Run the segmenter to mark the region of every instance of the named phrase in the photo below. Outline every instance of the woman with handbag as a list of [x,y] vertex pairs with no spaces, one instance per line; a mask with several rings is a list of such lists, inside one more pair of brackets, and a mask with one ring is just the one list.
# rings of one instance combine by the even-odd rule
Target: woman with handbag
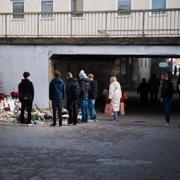
[[116,76],[112,76],[110,79],[109,94],[109,99],[113,109],[113,120],[120,120],[119,114],[120,104],[120,100],[122,96],[122,93],[120,84],[117,80]]

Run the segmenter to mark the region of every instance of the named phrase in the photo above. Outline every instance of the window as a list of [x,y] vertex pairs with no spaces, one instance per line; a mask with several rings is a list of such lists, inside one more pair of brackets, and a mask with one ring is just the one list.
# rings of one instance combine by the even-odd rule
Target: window
[[[24,2],[22,1],[13,1],[12,4],[13,9],[13,13],[24,13]],[[14,14],[13,17],[15,19],[20,19],[24,18],[24,14]]]
[[[46,13],[46,12],[49,13],[53,12],[53,1],[51,0],[42,0],[41,3],[41,12]],[[42,18],[50,18],[53,16],[50,14],[44,14],[43,13]]]
[[83,15],[82,10],[83,12],[83,0],[71,0],[71,11],[73,12],[73,16],[76,16],[74,17],[78,16],[82,17]]
[[166,7],[166,0],[152,0],[152,9],[165,9]]
[[[118,11],[123,10],[130,10],[131,8],[131,0],[118,0]],[[128,15],[131,13],[127,12],[128,13],[122,12],[120,12],[117,14],[122,15]]]
[[[152,0],[152,9],[166,9],[166,0]],[[155,11],[151,13],[154,14],[159,13],[157,14],[161,13],[159,14],[163,14],[166,12],[161,11],[157,11],[159,12]]]

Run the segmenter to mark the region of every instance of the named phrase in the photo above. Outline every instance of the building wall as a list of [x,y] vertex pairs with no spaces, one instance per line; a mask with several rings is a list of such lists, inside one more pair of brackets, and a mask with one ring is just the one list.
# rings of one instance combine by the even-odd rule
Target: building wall
[[[84,9],[85,11],[102,10],[117,10],[117,1],[119,0],[84,0]],[[41,0],[24,0],[25,6],[25,12],[39,12],[41,8]],[[54,11],[70,11],[71,7],[71,0],[54,0]],[[150,9],[151,0],[132,0],[132,9]],[[0,8],[0,12],[12,12],[12,0],[0,0],[0,4],[1,4]],[[178,0],[167,0],[167,8],[176,8],[180,7],[180,1]]]
[[[77,17],[71,16],[71,13],[57,13],[52,16],[48,17],[43,17],[37,13],[31,14],[26,13],[23,17],[18,19],[10,14],[4,15],[0,13],[0,36],[12,36],[10,37],[19,36],[33,37],[40,36],[64,36],[68,37],[73,36],[106,36],[106,35],[115,37],[119,36],[123,37],[130,36],[157,36],[161,35],[166,36],[171,36],[179,34],[179,18],[180,20],[179,11],[169,11],[163,15],[158,13],[152,15],[152,13],[147,11],[144,15],[144,11],[138,12],[133,12],[129,15],[125,15],[119,14],[119,16],[116,12],[102,13],[84,13],[82,17]],[[118,0],[84,0],[84,11],[91,11],[114,10],[118,10]],[[41,0],[24,0],[24,12],[41,12]],[[71,1],[63,0],[54,0],[53,7],[55,12],[71,11]],[[143,0],[145,1],[133,0],[132,3],[132,9],[150,9],[151,5],[151,0]],[[0,12],[12,12],[12,4],[13,0],[9,1],[5,0],[0,0],[1,5]],[[180,7],[180,0],[167,0],[167,8],[176,8]]]
[[23,72],[28,71],[32,74],[30,78],[33,82],[35,87],[35,103],[41,106],[42,107],[48,107],[48,81],[49,83],[48,76],[48,51],[43,49],[48,49],[46,48],[35,46],[0,46],[0,61],[1,67],[0,65],[1,83],[1,92],[8,94],[13,91],[17,91],[18,87],[18,83],[23,79]]
[[[141,55],[142,56],[154,55],[161,56],[162,54],[172,56],[180,56],[180,46],[145,46],[129,46],[131,45],[123,46],[78,46],[74,45],[70,46],[66,45],[59,46],[37,45],[36,46],[30,45],[29,46],[23,45],[0,45],[0,78],[1,91],[9,95],[13,90],[17,90],[18,84],[21,81],[23,72],[28,70],[31,74],[31,78],[34,84],[35,88],[35,103],[41,107],[48,107],[49,105],[48,95],[49,77],[50,70],[49,61],[50,57],[54,54],[65,55],[108,55],[131,56],[135,55],[136,57]],[[135,82],[139,81],[137,75],[139,74],[138,63],[131,63],[135,65],[132,72],[133,81]]]

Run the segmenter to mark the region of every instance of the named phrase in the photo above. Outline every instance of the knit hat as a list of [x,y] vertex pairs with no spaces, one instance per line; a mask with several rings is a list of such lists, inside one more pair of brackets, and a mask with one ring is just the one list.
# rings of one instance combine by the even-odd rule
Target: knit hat
[[86,78],[88,78],[85,72],[83,71],[85,70],[81,70],[79,74],[79,78],[81,79]]

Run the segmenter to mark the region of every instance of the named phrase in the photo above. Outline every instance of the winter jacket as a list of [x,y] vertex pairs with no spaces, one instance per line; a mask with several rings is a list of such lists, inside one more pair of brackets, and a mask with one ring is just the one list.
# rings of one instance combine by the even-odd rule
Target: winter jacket
[[49,96],[50,100],[63,100],[65,96],[65,85],[63,80],[59,77],[58,78],[54,78],[50,83],[49,88]]
[[86,78],[82,78],[82,80],[81,78],[79,82],[80,86],[80,99],[87,98],[89,97],[90,85],[89,80]]
[[69,78],[67,81],[66,86],[66,91],[67,99],[68,103],[69,101],[78,100],[80,93],[80,88],[78,80],[75,78]]
[[160,80],[158,78],[154,77],[150,78],[149,82],[149,86],[150,92],[157,92],[160,85]]
[[111,83],[109,87],[109,99],[111,100],[112,108],[113,106],[113,111],[119,111],[120,105],[120,100],[122,96],[121,86],[120,86],[119,82],[115,81]]
[[149,87],[148,83],[144,82],[141,82],[138,87],[137,92],[138,95],[140,93],[141,96],[146,96],[147,95],[148,97]]
[[19,94],[19,98],[21,102],[22,102],[25,96],[29,97],[28,98],[28,100],[33,101],[34,97],[34,87],[32,82],[28,79],[22,79],[21,83],[19,83],[18,88]]
[[161,92],[161,98],[168,98],[168,99],[172,98],[173,92],[173,86],[172,82],[168,80],[164,80],[162,83]]
[[92,81],[88,81],[90,82],[90,86],[89,97],[91,99],[96,99],[98,95],[98,84],[96,80],[90,80]]

